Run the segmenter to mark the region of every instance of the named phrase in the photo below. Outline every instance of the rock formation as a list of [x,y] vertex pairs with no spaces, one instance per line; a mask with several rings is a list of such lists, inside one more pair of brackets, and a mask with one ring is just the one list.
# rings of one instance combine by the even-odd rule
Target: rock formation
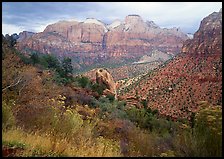
[[102,68],[101,68],[97,70],[96,73],[96,82],[100,85],[105,85],[106,87],[106,88],[103,93],[105,95],[114,95],[116,100],[117,96],[116,87],[116,83],[115,83],[113,78],[110,73],[106,70]]
[[222,52],[222,12],[220,9],[220,12],[215,12],[211,14],[207,17],[202,20],[201,23],[199,30],[194,34],[194,38],[186,41],[183,46],[182,51],[183,52],[185,52],[189,54],[197,55],[216,54],[221,54]]
[[148,21],[144,22],[140,16],[136,15],[128,15],[124,21],[115,20],[112,24],[108,25],[94,18],[87,18],[84,22],[72,21],[60,21],[54,24],[48,25],[44,31],[33,35],[29,38],[20,39],[17,48],[24,53],[29,53],[30,50],[34,50],[41,53],[54,54],[58,56],[69,56],[73,58],[73,61],[81,65],[90,65],[94,63],[99,63],[106,60],[115,59],[138,59],[144,55],[149,53],[155,49],[166,53],[175,55],[180,52],[182,46],[182,42],[188,39],[188,36],[182,32],[177,28],[167,29],[163,29],[158,26],[152,21]]

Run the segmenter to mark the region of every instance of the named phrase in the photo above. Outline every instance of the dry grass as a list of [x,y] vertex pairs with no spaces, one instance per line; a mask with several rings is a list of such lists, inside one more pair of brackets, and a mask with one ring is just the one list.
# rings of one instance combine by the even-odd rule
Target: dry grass
[[18,128],[2,132],[3,136],[2,137],[4,142],[10,143],[21,143],[25,145],[25,149],[22,153],[21,156],[70,156],[89,157],[94,156],[98,157],[105,156],[112,157],[117,156],[121,156],[119,149],[118,143],[115,141],[110,140],[102,138],[92,139],[86,140],[84,136],[81,139],[79,135],[79,143],[77,144],[74,143],[74,140],[69,141],[66,139],[55,138],[50,134],[40,134],[39,132],[31,133],[27,133],[22,130]]

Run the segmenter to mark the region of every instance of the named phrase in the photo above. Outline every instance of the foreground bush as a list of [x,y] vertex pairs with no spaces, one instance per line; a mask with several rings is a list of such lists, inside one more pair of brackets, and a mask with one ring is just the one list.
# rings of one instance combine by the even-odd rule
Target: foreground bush
[[[98,121],[89,119],[83,120],[81,115],[74,109],[66,108],[62,99],[65,99],[65,97],[60,95],[56,98],[52,98],[47,102],[45,107],[42,106],[41,112],[37,112],[37,108],[34,110],[36,114],[32,115],[28,117],[29,119],[20,124],[22,128],[17,127],[12,129],[3,130],[3,144],[12,147],[20,145],[24,145],[22,152],[16,156],[82,156],[80,157],[89,156],[121,156],[118,141],[103,138],[99,136],[95,136],[94,129]],[[30,113],[26,114],[30,115]]]
[[[71,157],[90,157],[94,156],[98,157],[107,156],[121,156],[119,150],[119,146],[117,142],[100,137],[95,139],[91,138],[86,138],[86,136],[81,134],[79,136],[78,141],[74,142],[74,140],[70,140],[67,138],[55,138],[55,136],[49,133],[41,133],[37,131],[30,133],[25,132],[19,128],[15,128],[17,129],[12,129],[2,132],[3,141],[2,142],[3,146],[21,148],[22,150],[16,154],[13,154],[18,157],[20,156],[23,157],[66,157],[64,156]],[[74,135],[73,138],[77,138]]]
[[199,106],[203,108],[195,115],[195,125],[192,130],[189,126],[184,124],[182,128],[183,130],[180,131],[179,134],[174,141],[175,141],[175,146],[177,150],[179,156],[185,156],[206,157],[221,157],[222,155],[222,107],[220,106],[213,106],[206,102],[201,102]]
[[194,131],[194,135],[196,139],[197,143],[197,148],[198,146],[197,153],[198,155],[215,157],[213,156],[221,156],[222,154],[222,107],[220,106],[208,106],[197,113],[195,118],[196,118]]

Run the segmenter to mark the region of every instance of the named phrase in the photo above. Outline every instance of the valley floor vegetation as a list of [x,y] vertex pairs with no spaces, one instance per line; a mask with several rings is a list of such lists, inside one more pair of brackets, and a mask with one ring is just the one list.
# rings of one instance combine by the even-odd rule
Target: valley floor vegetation
[[105,88],[89,80],[88,78],[80,76],[75,77],[71,76],[72,73],[71,62],[68,57],[60,62],[55,58],[48,55],[39,57],[36,53],[28,57],[19,57],[12,48],[7,47],[3,49],[3,54],[2,113],[2,148],[3,156],[39,156],[44,157],[57,156],[82,157],[86,156],[90,157],[95,156],[101,157],[106,156],[110,157],[123,156],[173,157],[190,157],[209,156],[211,157],[222,156],[222,106],[214,106],[205,101],[198,102],[202,110],[194,114],[193,113],[190,121],[183,119],[177,121],[173,121],[168,118],[162,118],[158,116],[158,111],[145,107],[145,101],[142,102],[143,108],[128,107],[125,101],[121,101],[115,100],[113,96],[102,96],[102,93]]

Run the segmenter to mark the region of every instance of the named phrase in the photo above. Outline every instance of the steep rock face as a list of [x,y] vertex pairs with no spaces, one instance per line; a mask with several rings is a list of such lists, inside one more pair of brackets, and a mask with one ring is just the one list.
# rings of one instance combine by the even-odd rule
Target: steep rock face
[[42,32],[36,34],[30,39],[25,39],[21,42],[19,43],[18,47],[21,51],[27,48],[38,51],[44,53],[52,53],[61,56],[69,56],[68,52],[69,53],[90,52],[90,51],[94,52],[98,52],[102,51],[102,42],[105,31],[104,27],[98,24],[86,22],[68,21],[60,21],[60,22],[47,26],[45,30]]
[[74,25],[76,25],[80,22],[76,21],[60,21],[54,24],[49,25],[45,28],[44,33],[53,32],[57,33],[66,38],[68,38],[68,34],[69,32],[68,30]]
[[188,39],[187,35],[177,29],[162,29],[157,26],[153,21],[144,22],[140,16],[136,15],[130,15],[125,18],[125,21],[112,30],[108,31],[106,36],[107,46],[107,52],[109,52],[111,56],[121,56],[136,57],[140,57],[147,53],[151,52],[155,48],[161,51],[167,52],[171,52],[176,55],[180,50],[182,46],[182,42]]
[[169,29],[162,29],[152,21],[144,22],[140,16],[136,15],[128,15],[124,21],[115,20],[111,25],[106,25],[102,22],[93,18],[87,18],[84,22],[72,21],[60,21],[54,24],[48,25],[43,32],[37,33],[28,38],[20,40],[17,47],[20,51],[28,53],[31,49],[39,52],[53,54],[60,56],[69,56],[77,59],[79,63],[84,63],[87,65],[98,62],[101,62],[106,59],[115,58],[115,59],[120,58],[136,59],[150,52],[155,49],[170,54],[176,54],[180,52],[182,46],[182,42],[188,39],[187,35],[175,28]]
[[107,70],[101,68],[97,70],[96,71],[96,82],[100,85],[105,85],[106,87],[106,88],[103,93],[105,95],[114,95],[115,97],[116,98],[117,98],[116,85],[112,76]]
[[76,25],[71,26],[71,27],[68,32],[68,40],[72,41],[71,42],[79,44],[79,45],[83,43],[87,43],[100,44],[99,46],[101,46],[101,43],[103,39],[103,36],[107,30],[103,23],[95,19],[87,19],[87,20],[83,22]]
[[220,9],[220,12],[215,12],[211,14],[207,17],[202,20],[201,23],[199,30],[194,34],[194,38],[185,42],[182,49],[182,52],[186,52],[190,54],[198,55],[215,54],[221,54],[222,52],[222,12]]
[[221,34],[222,28],[222,19],[221,12],[217,13],[213,13],[202,20],[199,30],[194,34],[194,38],[192,40],[188,40],[184,45],[182,51],[183,53],[180,54],[168,63],[155,71],[145,76],[137,82],[136,87],[135,85],[125,89],[128,93],[123,92],[122,98],[125,98],[128,106],[135,105],[139,107],[144,107],[141,103],[142,100],[148,100],[148,107],[158,110],[160,115],[170,117],[175,120],[178,118],[186,118],[190,120],[191,113],[196,112],[199,108],[197,103],[201,101],[207,101],[215,105],[222,105],[222,50],[221,52],[222,44],[222,38]]

